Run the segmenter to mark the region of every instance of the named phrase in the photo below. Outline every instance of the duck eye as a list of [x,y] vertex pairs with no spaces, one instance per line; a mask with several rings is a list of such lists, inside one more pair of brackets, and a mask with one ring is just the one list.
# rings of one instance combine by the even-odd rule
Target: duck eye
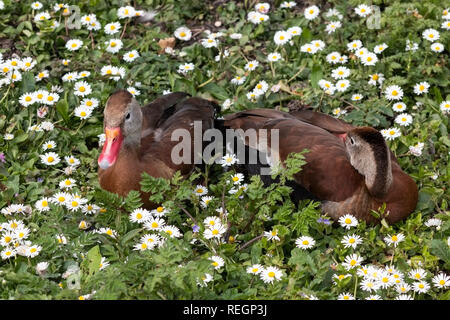
[[350,137],[350,141],[352,145],[355,143],[354,139],[352,138],[354,137]]
[[126,120],[130,119],[131,115],[132,114],[128,113],[127,114],[125,118]]

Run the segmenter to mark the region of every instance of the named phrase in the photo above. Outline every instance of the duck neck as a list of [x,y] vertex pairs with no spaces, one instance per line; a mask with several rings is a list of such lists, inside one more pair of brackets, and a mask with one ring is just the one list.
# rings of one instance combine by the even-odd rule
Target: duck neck
[[390,153],[386,145],[384,151],[380,148],[373,148],[369,154],[365,154],[359,159],[351,161],[352,164],[358,172],[364,176],[367,189],[370,195],[376,198],[381,198],[386,195],[393,181],[392,172]]

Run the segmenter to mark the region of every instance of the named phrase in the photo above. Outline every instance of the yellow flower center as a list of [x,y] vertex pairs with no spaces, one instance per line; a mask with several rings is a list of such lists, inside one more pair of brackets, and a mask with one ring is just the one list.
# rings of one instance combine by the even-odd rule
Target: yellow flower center
[[205,191],[201,188],[199,188],[198,190],[197,188],[197,193],[202,193]]
[[42,205],[43,207],[47,207],[48,205],[48,201],[44,200],[43,202],[42,200]]
[[77,47],[77,44],[76,43],[72,43],[71,47],[72,45],[72,49],[73,48]]
[[426,88],[425,87],[424,85],[420,85],[419,90],[422,91]]
[[398,94],[399,93],[395,90],[393,90],[392,93],[393,96],[397,96]]
[[50,156],[51,157],[48,157],[47,161],[51,163],[52,162],[54,161],[54,158]]
[[187,34],[183,31],[181,32],[180,33],[180,37],[185,37],[186,35]]
[[147,244],[146,243],[142,243],[141,246],[142,249],[146,249],[147,248]]
[[213,235],[216,235],[220,232],[216,229],[214,229],[212,232]]
[[82,85],[79,89],[80,92],[85,92],[86,88],[83,86]]
[[268,273],[268,276],[271,278],[275,277],[275,273],[272,271]]
[[314,12],[314,10],[312,8],[310,11],[309,9],[309,14],[313,14]]
[[219,264],[215,261],[211,263],[213,266],[217,267],[218,265]]
[[353,244],[354,242],[355,244],[355,240],[356,239],[353,238],[349,239],[349,243]]
[[113,47],[115,47],[117,44],[115,42],[111,42],[110,46]]
[[84,111],[81,111],[80,115],[83,117],[84,117],[88,114]]
[[142,220],[142,216],[143,217],[141,213],[137,213],[136,216],[136,218],[140,220],[141,218]]
[[58,198],[59,203],[60,202],[64,202],[65,201],[65,197],[61,196]]
[[29,96],[28,95],[25,99],[25,101],[29,102],[30,101],[33,99]]
[[345,221],[346,224],[349,224],[353,221],[349,218],[346,218]]
[[36,252],[38,250],[35,248],[31,248],[30,251],[32,253]]
[[160,213],[164,211],[164,208],[160,206],[161,207],[159,207],[155,210]]
[[391,238],[391,240],[395,242],[396,241],[398,240],[398,237],[395,235],[394,234]]
[[38,99],[42,99],[43,98],[43,94],[41,93],[40,92],[37,96]]
[[153,228],[157,228],[159,226],[157,222],[152,222],[151,227]]
[[111,236],[113,234],[111,229],[109,229],[106,231],[106,235],[107,234]]
[[445,284],[445,280],[441,279],[439,282],[439,285],[443,285],[442,286]]
[[302,244],[304,245],[308,245],[309,243],[309,241],[307,240],[303,240]]

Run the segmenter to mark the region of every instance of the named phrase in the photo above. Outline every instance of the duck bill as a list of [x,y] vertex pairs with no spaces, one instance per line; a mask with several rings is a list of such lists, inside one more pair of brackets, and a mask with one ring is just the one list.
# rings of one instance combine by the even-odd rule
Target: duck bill
[[341,139],[344,144],[345,142],[345,140],[347,136],[347,133],[342,133],[344,134],[340,134],[336,135],[339,136],[337,137]]
[[105,131],[106,139],[101,153],[98,159],[98,163],[101,169],[107,169],[114,164],[119,154],[123,139],[123,136],[120,127],[112,128],[105,127]]

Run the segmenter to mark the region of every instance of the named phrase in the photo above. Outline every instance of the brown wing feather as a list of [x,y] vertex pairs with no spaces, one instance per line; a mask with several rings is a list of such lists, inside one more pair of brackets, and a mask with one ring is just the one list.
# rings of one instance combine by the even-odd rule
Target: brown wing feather
[[350,163],[346,150],[341,140],[328,132],[318,127],[293,119],[285,119],[287,120],[272,122],[267,122],[265,128],[270,129],[279,129],[280,158],[283,162],[291,152],[300,152],[305,149],[311,150],[304,155],[307,163],[295,177],[296,181],[321,200],[342,201],[353,195],[356,189],[360,187],[364,182],[364,178],[356,171]]
[[329,115],[317,112],[310,110],[300,110],[296,111],[291,111],[290,114],[296,118],[302,121],[321,128],[326,130],[332,133],[340,134],[341,133],[345,133],[355,128],[355,127],[339,119],[337,119]]
[[[179,103],[175,106],[175,110],[173,114],[155,128],[155,133],[150,137],[141,141],[141,153],[145,156],[157,157],[162,163],[170,168],[174,171],[180,170],[182,174],[187,174],[193,169],[194,151],[194,121],[201,122],[201,134],[203,135],[204,131],[213,127],[215,104],[207,100],[196,98],[189,98]],[[178,129],[186,129],[189,133],[191,138],[191,156],[192,162],[189,164],[176,164],[172,162],[171,156],[172,148],[181,142],[171,140],[173,131]],[[200,136],[199,140],[200,144],[202,140]]]

